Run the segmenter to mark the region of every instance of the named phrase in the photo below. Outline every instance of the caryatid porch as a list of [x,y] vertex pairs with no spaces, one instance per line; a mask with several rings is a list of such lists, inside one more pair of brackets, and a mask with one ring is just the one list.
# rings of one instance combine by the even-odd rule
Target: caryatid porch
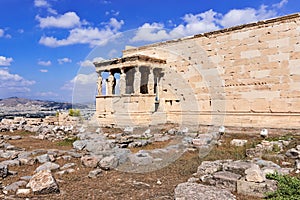
[[98,80],[97,84],[98,90],[98,94],[96,97],[96,114],[98,117],[100,124],[105,125],[111,125],[123,123],[134,123],[134,121],[138,120],[138,124],[144,123],[145,125],[151,121],[151,116],[150,115],[157,111],[159,103],[159,96],[161,88],[160,86],[163,75],[163,68],[167,61],[142,55],[136,55],[134,56],[120,58],[99,62],[95,62],[96,70],[98,74]]

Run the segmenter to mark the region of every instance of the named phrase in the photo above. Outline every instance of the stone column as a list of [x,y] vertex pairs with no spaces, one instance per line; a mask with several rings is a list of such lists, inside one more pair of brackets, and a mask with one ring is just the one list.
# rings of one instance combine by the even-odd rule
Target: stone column
[[153,70],[151,67],[149,71],[148,84],[148,90],[149,94],[154,94],[154,77]]
[[124,70],[125,69],[121,69],[120,80],[119,84],[120,88],[120,95],[122,95],[126,94],[126,74]]
[[141,77],[141,72],[139,71],[139,67],[137,67],[135,68],[136,72],[135,70],[134,81],[134,94],[140,94]]
[[114,77],[112,73],[110,71],[107,81],[107,88],[106,86],[107,89],[106,94],[108,95],[112,95],[113,88],[114,82]]
[[99,72],[98,74],[97,87],[97,91],[98,95],[102,95],[102,83],[103,79],[102,78],[102,74],[101,73],[103,72]]

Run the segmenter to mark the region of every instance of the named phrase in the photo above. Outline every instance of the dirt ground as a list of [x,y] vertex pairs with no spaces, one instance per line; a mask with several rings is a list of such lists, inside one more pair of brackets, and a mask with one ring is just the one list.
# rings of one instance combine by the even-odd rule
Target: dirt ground
[[[174,188],[180,183],[186,182],[196,171],[202,160],[233,159],[245,159],[244,152],[246,147],[232,149],[227,145],[232,138],[241,138],[241,134],[235,134],[231,135],[227,135],[222,138],[224,145],[213,149],[209,155],[204,158],[199,158],[197,151],[187,151],[177,160],[168,166],[159,170],[142,174],[134,173],[128,173],[115,170],[107,171],[103,171],[100,177],[92,179],[87,176],[92,169],[83,167],[80,163],[80,159],[74,159],[67,161],[62,159],[55,162],[61,165],[72,162],[76,163],[75,172],[70,174],[60,175],[54,174],[60,188],[60,194],[43,195],[35,196],[33,195],[17,197],[11,196],[15,199],[22,199],[26,198],[33,199],[43,199],[52,200],[61,199],[68,200],[79,199],[120,200],[128,199],[137,200],[143,199],[156,200],[169,200],[174,199]],[[41,149],[58,149],[65,150],[72,149],[72,145],[62,145],[57,142],[52,142],[45,140],[34,139],[28,134],[21,134],[23,138],[20,140],[13,140],[7,141],[11,144],[28,150]],[[2,181],[3,186],[19,180],[19,177],[24,176],[33,175],[33,171],[41,164],[36,164],[32,166],[26,165],[8,168],[19,173],[15,176],[9,176]],[[260,137],[248,135],[243,135],[242,138],[251,140],[248,146],[254,145],[262,139]],[[162,148],[163,143],[154,144],[146,147],[148,149]],[[237,195],[237,199],[259,199],[252,197]],[[13,134],[17,135],[19,133],[1,133],[4,134]]]

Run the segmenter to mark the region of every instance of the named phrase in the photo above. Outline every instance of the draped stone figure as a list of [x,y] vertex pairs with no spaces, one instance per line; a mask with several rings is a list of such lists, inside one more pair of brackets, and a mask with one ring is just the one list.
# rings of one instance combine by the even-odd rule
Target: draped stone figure
[[114,76],[112,74],[111,72],[107,80],[107,92],[106,90],[107,94],[108,95],[112,95],[113,87],[114,83],[115,79],[114,81]]
[[126,72],[125,74],[124,70],[122,70],[120,76],[120,95],[122,95],[126,93]]
[[101,75],[99,75],[98,78],[97,83],[97,87],[98,95],[102,95],[102,82],[103,80]]

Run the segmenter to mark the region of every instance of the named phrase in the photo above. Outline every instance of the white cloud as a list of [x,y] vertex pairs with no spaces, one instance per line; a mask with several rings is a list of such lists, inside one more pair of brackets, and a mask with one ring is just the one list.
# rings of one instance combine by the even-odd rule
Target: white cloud
[[61,58],[57,60],[59,64],[70,63],[73,61],[69,58],[64,57],[66,58]]
[[47,92],[40,92],[36,93],[36,96],[41,97],[58,97],[59,95],[58,94],[51,91]]
[[79,89],[86,88],[88,91],[89,89],[87,88],[90,88],[94,86],[97,80],[97,75],[96,73],[92,73],[90,74],[78,74],[71,80],[65,83],[61,88],[63,90],[73,90],[75,88],[81,88]]
[[34,6],[37,7],[42,8],[46,8],[48,12],[52,14],[57,15],[57,11],[52,8],[51,7],[50,3],[45,0],[34,0]]
[[94,64],[92,63],[96,62],[100,62],[105,60],[104,58],[100,57],[96,57],[94,58],[92,59],[94,60],[88,60],[80,61],[78,64],[82,67],[94,67]]
[[46,0],[34,0],[34,6],[37,7],[49,7],[50,6]]
[[9,39],[13,37],[9,34],[5,34],[5,30],[1,29],[0,30],[0,38],[3,37],[4,37]]
[[38,65],[45,66],[50,66],[52,64],[51,61],[38,61]]
[[266,6],[262,5],[258,10],[251,8],[239,9],[235,9],[231,10],[226,14],[223,17],[220,21],[220,24],[224,27],[229,27],[237,25],[249,23],[254,22],[261,20],[262,20],[277,16],[276,15],[276,11],[274,10],[269,10]]
[[105,14],[106,15],[110,15],[117,16],[121,13],[119,11],[111,10],[110,11],[106,11]]
[[42,73],[47,73],[49,71],[46,69],[40,69],[39,71]]
[[288,0],[282,0],[278,3],[270,6],[262,5],[257,9],[253,8],[233,9],[224,14],[218,13],[212,10],[213,9],[197,14],[187,14],[182,18],[183,22],[170,30],[165,30],[164,24],[160,23],[146,23],[139,27],[135,35],[132,39],[133,42],[140,41],[156,41],[165,40],[183,37],[212,31],[223,28],[254,22],[278,16],[278,9],[283,7],[284,5],[288,3]]
[[39,26],[42,28],[56,27],[57,28],[71,28],[76,27],[81,25],[80,19],[75,12],[68,12],[64,14],[57,16],[50,16],[45,18],[39,17],[41,16],[36,16],[36,20],[38,20],[40,24]]
[[53,9],[50,7],[46,9],[48,10],[47,11],[52,14],[57,15],[57,11]]
[[279,3],[271,5],[274,7],[280,9],[281,8],[288,3],[288,0],[281,0]]
[[27,87],[35,84],[35,81],[32,81],[24,79],[24,78],[17,74],[12,74],[6,69],[0,69],[0,96],[15,95],[13,94],[19,93],[23,93],[31,91],[29,90],[31,89]]
[[0,66],[10,66],[11,64],[12,61],[13,63],[13,58],[9,57],[11,58],[3,57],[5,56],[0,56]]
[[164,25],[160,23],[151,23],[153,24],[146,23],[139,28],[136,34],[132,39],[133,42],[138,41],[155,41],[164,40],[183,37],[186,36],[216,30],[220,28],[217,23],[217,17],[220,15],[212,10],[208,10],[208,11],[194,15],[192,14],[186,14],[183,18],[183,23],[168,31],[164,29]]
[[159,23],[155,23],[149,24],[150,23],[145,23],[145,24],[138,28],[136,35],[132,38],[132,41],[142,41],[146,39],[148,41],[155,41],[167,39],[170,37],[168,33],[164,29],[164,25]]
[[63,39],[60,40],[52,36],[48,37],[42,36],[39,42],[39,43],[45,45],[45,46],[54,47],[71,45],[76,44],[88,44],[91,46],[101,45],[105,45],[108,41],[110,39],[118,34],[118,31],[124,23],[123,20],[119,21],[114,18],[110,18],[109,24],[108,22],[103,29],[93,28],[95,27],[81,28],[75,28],[71,30],[70,29],[69,35],[67,38]]

